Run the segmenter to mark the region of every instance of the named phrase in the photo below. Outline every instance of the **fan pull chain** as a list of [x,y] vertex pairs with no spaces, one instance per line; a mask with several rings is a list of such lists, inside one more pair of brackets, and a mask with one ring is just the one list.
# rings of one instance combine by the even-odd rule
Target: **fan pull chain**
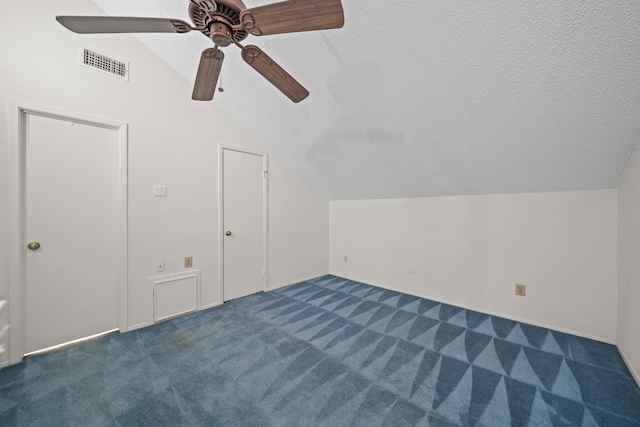
[[220,70],[219,79],[219,84],[218,91],[220,92],[224,92],[224,90],[222,86],[222,70]]

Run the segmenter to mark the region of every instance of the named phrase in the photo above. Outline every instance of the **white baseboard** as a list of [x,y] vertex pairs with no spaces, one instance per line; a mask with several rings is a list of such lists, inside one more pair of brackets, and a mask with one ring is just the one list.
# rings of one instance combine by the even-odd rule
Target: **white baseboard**
[[629,360],[626,356],[623,350],[618,346],[616,346],[626,365],[629,370],[634,378],[639,387],[640,387],[640,376],[634,369]]
[[461,308],[476,311],[485,314],[500,317],[519,322],[541,327],[552,330],[585,338],[590,339],[608,344],[615,345],[615,340],[587,334],[543,323],[511,316],[496,312],[462,304],[457,302],[440,299],[436,299],[429,296],[414,293],[401,289],[378,284],[347,277],[343,275],[335,275],[335,276],[362,283],[418,297],[432,300],[437,302],[455,306]]
[[267,291],[270,291],[282,288],[287,286],[314,279],[330,274],[331,273],[323,273],[325,274],[315,275],[309,277],[297,279],[293,281],[281,284],[274,285],[268,286]]

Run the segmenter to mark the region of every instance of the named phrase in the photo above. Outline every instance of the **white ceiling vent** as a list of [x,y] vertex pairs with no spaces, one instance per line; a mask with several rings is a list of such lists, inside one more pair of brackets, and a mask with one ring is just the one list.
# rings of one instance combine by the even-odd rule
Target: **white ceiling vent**
[[123,79],[128,80],[129,76],[129,63],[115,59],[103,54],[84,48],[81,53],[82,55],[81,64],[90,68],[104,72]]

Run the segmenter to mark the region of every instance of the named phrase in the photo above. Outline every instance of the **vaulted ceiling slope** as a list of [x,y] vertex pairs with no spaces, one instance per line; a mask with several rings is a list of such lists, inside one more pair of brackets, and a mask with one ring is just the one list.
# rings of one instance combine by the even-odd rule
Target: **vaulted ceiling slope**
[[[578,190],[616,188],[640,137],[640,1],[507,1],[343,0],[345,25],[343,29],[249,38],[246,42],[262,48],[310,91],[310,97],[295,105],[245,64],[235,46],[225,48],[226,58],[221,77],[224,93],[216,93],[214,102],[329,199],[386,198]],[[200,52],[213,44],[196,31],[185,35],[140,35],[136,36],[191,82],[195,80]],[[108,15],[166,17],[187,20],[187,0],[94,0]],[[243,0],[248,8],[270,3],[266,0]]]

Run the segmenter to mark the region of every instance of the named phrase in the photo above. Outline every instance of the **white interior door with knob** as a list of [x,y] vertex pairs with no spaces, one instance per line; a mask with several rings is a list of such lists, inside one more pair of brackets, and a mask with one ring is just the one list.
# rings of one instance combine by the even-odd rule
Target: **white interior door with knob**
[[222,268],[223,302],[265,290],[266,273],[265,225],[266,187],[266,154],[247,152],[221,147],[221,178],[222,232]]
[[25,236],[24,325],[24,354],[30,353],[118,328],[118,141],[118,130],[28,113],[25,120]]

